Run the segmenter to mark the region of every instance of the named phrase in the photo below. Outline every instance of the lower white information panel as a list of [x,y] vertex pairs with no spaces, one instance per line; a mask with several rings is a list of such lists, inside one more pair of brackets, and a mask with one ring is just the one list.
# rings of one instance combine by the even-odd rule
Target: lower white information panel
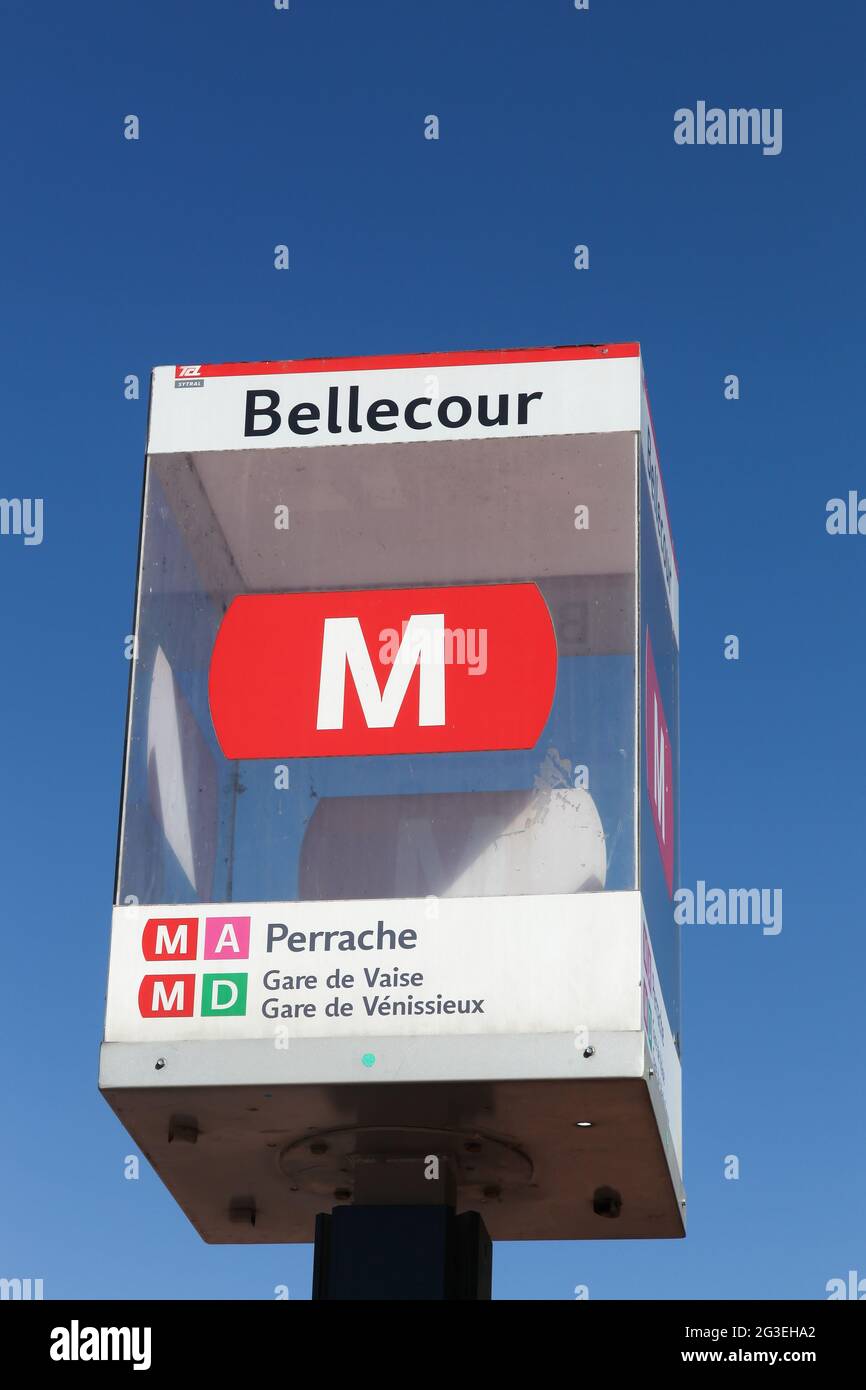
[[641,1027],[641,914],[639,893],[628,892],[537,897],[235,904],[158,907],[124,906],[114,909],[105,1042],[363,1037],[368,1034],[418,1036],[575,1032],[585,1029],[638,1031]]

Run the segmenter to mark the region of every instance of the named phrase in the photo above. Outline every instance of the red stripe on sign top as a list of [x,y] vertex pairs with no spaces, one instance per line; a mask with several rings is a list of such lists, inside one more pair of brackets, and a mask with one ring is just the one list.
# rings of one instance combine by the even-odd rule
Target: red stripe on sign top
[[194,371],[188,366],[175,366],[175,376],[218,377],[422,368],[517,364],[522,363],[632,358],[639,356],[639,345],[635,343],[613,344],[423,354],[311,359],[219,364],[200,364]]

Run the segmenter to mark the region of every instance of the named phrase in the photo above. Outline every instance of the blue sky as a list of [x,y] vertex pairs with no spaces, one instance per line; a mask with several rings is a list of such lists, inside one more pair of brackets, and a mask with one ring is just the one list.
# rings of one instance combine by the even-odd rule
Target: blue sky
[[[123,377],[166,363],[634,340],[642,341],[681,577],[681,819],[683,883],[783,889],[784,928],[687,926],[684,930],[685,1155],[690,1227],[686,1242],[513,1244],[496,1247],[496,1297],[567,1300],[584,1283],[593,1298],[823,1298],[827,1279],[866,1269],[862,1083],[863,592],[866,538],[826,534],[826,501],[866,487],[861,441],[863,269],[862,11],[839,0],[594,1],[581,13],[567,0],[440,0],[430,7],[397,0],[293,0],[287,13],[265,0],[70,6],[55,1],[8,10],[0,105],[4,145],[1,495],[44,498],[44,543],[0,536],[4,988],[1,1275],[44,1278],[46,1297],[270,1298],[277,1283],[308,1297],[312,1247],[210,1248],[202,1243],[145,1163],[138,1183],[122,1178],[130,1142],[96,1090],[113,873],[146,404],[123,400]],[[674,111],[697,104],[783,108],[783,152],[675,145]],[[274,244],[290,246],[291,271],[273,270]],[[141,139],[123,140],[123,118],[140,116]],[[723,659],[725,635],[740,636],[740,661]],[[740,376],[740,400],[724,400],[725,374]],[[589,270],[572,268],[576,243],[590,246]],[[440,117],[439,141],[422,138],[427,114]],[[726,1154],[740,1157],[740,1180],[724,1180]]]

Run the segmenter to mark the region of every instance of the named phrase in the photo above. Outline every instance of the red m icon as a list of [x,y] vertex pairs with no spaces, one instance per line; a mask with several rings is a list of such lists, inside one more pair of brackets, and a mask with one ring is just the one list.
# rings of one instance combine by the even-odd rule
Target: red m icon
[[209,680],[210,709],[220,746],[228,758],[344,756],[528,748],[536,743],[552,708],[558,653],[550,614],[537,586],[528,583],[325,593],[239,596],[229,606],[214,645]]

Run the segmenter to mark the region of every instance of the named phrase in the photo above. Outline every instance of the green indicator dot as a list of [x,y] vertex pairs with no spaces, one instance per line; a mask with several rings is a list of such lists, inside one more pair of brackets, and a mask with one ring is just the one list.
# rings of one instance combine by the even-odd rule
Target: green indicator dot
[[369,1068],[375,1065],[376,1058],[374,1054],[370,1053],[365,1053],[362,1057],[362,1063],[365,1067]]

